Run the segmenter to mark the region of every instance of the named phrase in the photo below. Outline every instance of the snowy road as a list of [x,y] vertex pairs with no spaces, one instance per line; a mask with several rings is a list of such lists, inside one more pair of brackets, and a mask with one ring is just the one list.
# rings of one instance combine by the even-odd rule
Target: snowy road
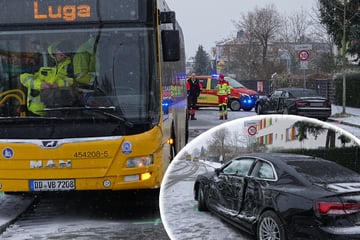
[[[222,221],[217,217],[208,212],[199,212],[197,209],[197,202],[193,198],[192,189],[196,174],[197,175],[214,169],[210,166],[201,161],[198,162],[186,161],[183,159],[175,163],[174,161],[174,166],[169,173],[169,177],[167,183],[164,188],[164,196],[161,201],[163,205],[165,219],[162,221],[167,223],[166,229],[169,229],[170,238],[178,240],[209,240],[232,239],[241,239],[245,240],[252,239],[251,236],[241,232],[230,225]],[[189,174],[191,171],[193,174]]]

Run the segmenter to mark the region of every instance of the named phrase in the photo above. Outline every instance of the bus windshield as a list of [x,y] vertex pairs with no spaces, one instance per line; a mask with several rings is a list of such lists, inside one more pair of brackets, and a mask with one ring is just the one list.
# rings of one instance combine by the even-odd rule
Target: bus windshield
[[[46,118],[60,118],[65,121],[77,119],[92,121],[97,118],[103,118],[115,120],[126,119],[134,123],[138,122],[151,124],[156,124],[159,120],[160,97],[158,91],[153,90],[159,88],[156,78],[156,58],[155,41],[156,37],[153,29],[143,27],[131,28],[104,28],[97,28],[82,29],[67,29],[4,31],[0,33],[0,91],[4,92],[14,89],[22,89],[26,96],[27,116]],[[50,87],[45,88],[35,86],[40,83],[31,80],[39,78],[56,81],[50,77],[60,70],[58,61],[54,56],[60,52],[71,59],[71,64],[66,65],[66,81],[63,87],[59,83],[50,86],[56,86],[56,91]],[[0,117],[17,117],[19,103],[17,99],[11,99],[0,105]],[[85,65],[81,61],[92,61],[93,69],[83,69]],[[35,108],[30,105],[36,103],[39,99],[42,105]],[[103,110],[108,114],[98,114]]]

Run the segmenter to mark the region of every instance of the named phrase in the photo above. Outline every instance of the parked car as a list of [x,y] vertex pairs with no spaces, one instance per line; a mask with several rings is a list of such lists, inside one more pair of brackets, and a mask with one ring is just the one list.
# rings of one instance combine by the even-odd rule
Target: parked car
[[295,154],[279,153],[250,153],[233,159],[221,167],[205,174],[198,175],[194,184],[194,197],[198,204],[198,211],[204,211],[209,210],[222,219],[247,232],[256,235],[259,240],[272,239],[282,240],[287,239],[360,239],[360,175],[357,173],[334,162],[315,157]]
[[326,98],[321,96],[311,89],[299,88],[280,88],[273,91],[270,95],[266,96],[260,97],[255,104],[255,110],[257,114],[289,114],[298,115],[315,118],[323,120],[327,120],[331,113],[331,104],[330,100]]
[[[227,80],[232,88],[228,103],[228,107],[233,111],[239,111],[242,109],[245,111],[249,111],[253,109],[256,101],[258,97],[258,93],[255,91],[247,88],[236,80],[229,77],[225,77],[225,80]],[[210,75],[200,76],[200,75],[195,77],[199,80],[202,85],[203,89],[198,99],[197,107],[218,107],[218,102],[217,91],[216,87],[218,80],[216,75]]]

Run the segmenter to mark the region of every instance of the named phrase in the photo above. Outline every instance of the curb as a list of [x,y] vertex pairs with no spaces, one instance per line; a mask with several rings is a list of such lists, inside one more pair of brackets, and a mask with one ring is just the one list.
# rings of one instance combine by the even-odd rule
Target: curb
[[343,121],[338,118],[328,118],[328,121],[335,122],[339,124],[341,124],[354,127],[359,128],[360,128],[360,124],[353,123],[345,121]]
[[35,200],[35,198],[33,197],[20,194],[19,195],[15,194],[16,195],[2,193],[0,196],[0,207],[1,205],[0,212],[0,233],[3,233],[9,225],[10,225],[22,214],[32,205]]

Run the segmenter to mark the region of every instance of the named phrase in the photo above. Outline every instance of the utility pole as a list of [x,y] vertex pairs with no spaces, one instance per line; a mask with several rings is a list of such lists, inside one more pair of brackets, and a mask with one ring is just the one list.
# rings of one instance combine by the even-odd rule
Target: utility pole
[[342,75],[343,86],[342,97],[342,114],[346,114],[346,74],[345,69],[346,57],[346,26],[347,28],[346,20],[347,2],[347,0],[344,0],[344,4],[343,23],[343,28],[342,45],[342,49],[341,53],[342,59],[342,66],[343,70]]

